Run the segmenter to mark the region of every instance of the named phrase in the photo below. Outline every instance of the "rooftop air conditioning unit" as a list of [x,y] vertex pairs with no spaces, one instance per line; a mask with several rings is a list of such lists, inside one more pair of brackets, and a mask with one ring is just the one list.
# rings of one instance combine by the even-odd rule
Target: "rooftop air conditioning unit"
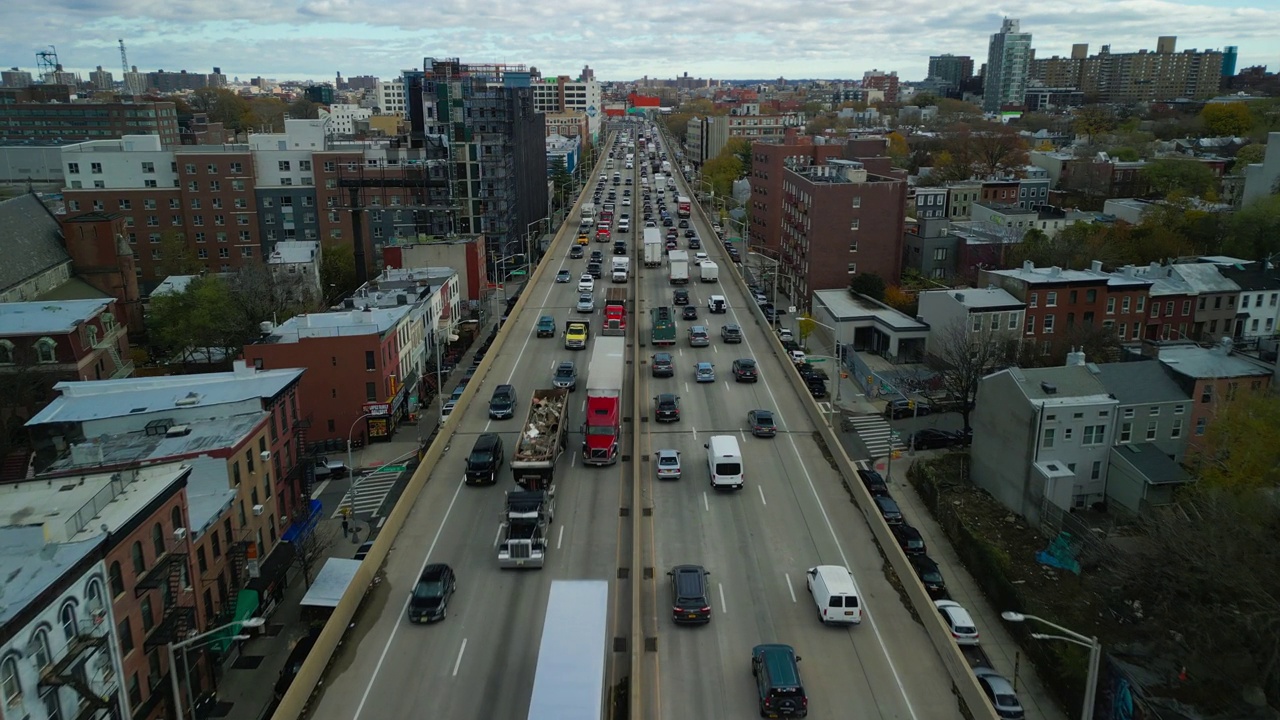
[[174,531],[174,537],[175,541],[182,541],[186,537],[187,533],[187,528],[176,528]]
[[255,517],[260,516],[265,512],[265,506],[261,505],[253,505],[253,514]]
[[168,437],[181,437],[189,435],[191,432],[191,427],[187,425],[176,425],[167,429],[165,436]]

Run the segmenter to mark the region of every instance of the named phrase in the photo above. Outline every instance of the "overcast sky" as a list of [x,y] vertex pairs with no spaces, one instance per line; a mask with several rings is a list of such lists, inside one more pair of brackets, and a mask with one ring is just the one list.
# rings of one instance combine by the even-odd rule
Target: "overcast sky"
[[217,65],[229,76],[331,79],[335,74],[393,76],[402,68],[422,67],[422,57],[459,57],[465,62],[526,63],[549,75],[577,75],[585,63],[604,81],[687,74],[707,78],[860,78],[866,69],[895,70],[903,80],[923,79],[930,54],[972,55],[976,67],[985,61],[989,34],[998,31],[1002,16],[1019,17],[1039,56],[1067,55],[1073,42],[1089,43],[1091,53],[1108,43],[1115,53],[1155,47],[1157,35],[1177,35],[1179,49],[1239,46],[1239,67],[1263,64],[1280,71],[1280,0],[1042,0],[1027,7],[974,0],[897,0],[889,2],[838,0],[734,0],[730,2],[557,0],[378,0],[40,0],[4,0],[0,2],[0,66],[36,70],[36,52],[54,44],[64,68],[85,72],[100,64],[121,80],[117,38],[125,39],[130,64],[144,70],[208,72]]

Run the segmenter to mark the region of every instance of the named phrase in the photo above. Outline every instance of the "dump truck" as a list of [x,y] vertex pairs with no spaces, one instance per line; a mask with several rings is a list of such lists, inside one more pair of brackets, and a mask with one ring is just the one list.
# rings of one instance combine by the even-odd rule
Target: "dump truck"
[[597,340],[588,369],[586,420],[583,427],[583,458],[585,463],[591,465],[611,465],[618,460],[621,438],[621,397],[625,367],[626,337],[602,337]]
[[662,256],[664,247],[662,239],[661,232],[658,228],[645,228],[643,235],[643,251],[644,265],[647,267],[660,267],[662,260]]
[[589,323],[579,320],[570,320],[565,322],[564,339],[564,347],[567,349],[575,349],[580,350],[586,348],[590,332],[589,327]]
[[687,284],[689,281],[689,263],[688,252],[683,250],[673,250],[668,253],[669,273],[669,282],[674,285]]
[[600,333],[604,336],[624,336],[626,332],[626,313],[627,289],[620,287],[612,287],[607,289],[604,310],[603,326]]
[[657,346],[674,345],[676,340],[676,330],[673,311],[670,307],[663,306],[651,309],[651,344]]
[[551,490],[557,461],[567,444],[567,414],[569,389],[535,389],[525,424],[516,442],[511,467],[516,483],[526,490]]
[[499,565],[503,568],[540,568],[544,566],[549,545],[550,525],[553,520],[554,506],[554,496],[550,491],[508,491],[499,535],[498,552]]

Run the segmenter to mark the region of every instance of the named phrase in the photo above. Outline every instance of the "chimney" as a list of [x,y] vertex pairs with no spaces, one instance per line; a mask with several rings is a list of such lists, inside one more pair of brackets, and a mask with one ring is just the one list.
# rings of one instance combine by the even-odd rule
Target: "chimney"
[[1091,268],[1093,272],[1097,273],[1101,273],[1103,270],[1103,262],[1094,259],[1091,263]]
[[1035,268],[1034,262],[1030,260],[1024,260],[1022,267],[1024,271],[1033,271]]
[[1086,357],[1082,348],[1073,348],[1066,356],[1066,366],[1084,366],[1086,363]]

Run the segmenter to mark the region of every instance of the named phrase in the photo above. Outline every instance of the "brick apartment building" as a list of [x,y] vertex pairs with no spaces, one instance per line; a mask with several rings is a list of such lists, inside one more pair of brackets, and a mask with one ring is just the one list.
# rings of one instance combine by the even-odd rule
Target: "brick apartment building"
[[119,138],[129,135],[154,135],[165,148],[180,145],[179,128],[176,107],[173,102],[158,101],[154,102],[20,102],[12,104],[0,103],[0,141],[39,140],[73,142]]
[[753,165],[750,179],[752,208],[748,242],[781,259],[779,284],[799,307],[810,307],[813,290],[845,288],[856,273],[875,273],[889,281],[895,281],[901,273],[907,187],[901,172],[893,169],[890,160],[883,155],[887,142],[882,138],[853,139],[843,146],[814,145],[791,132],[784,144],[753,143]]

